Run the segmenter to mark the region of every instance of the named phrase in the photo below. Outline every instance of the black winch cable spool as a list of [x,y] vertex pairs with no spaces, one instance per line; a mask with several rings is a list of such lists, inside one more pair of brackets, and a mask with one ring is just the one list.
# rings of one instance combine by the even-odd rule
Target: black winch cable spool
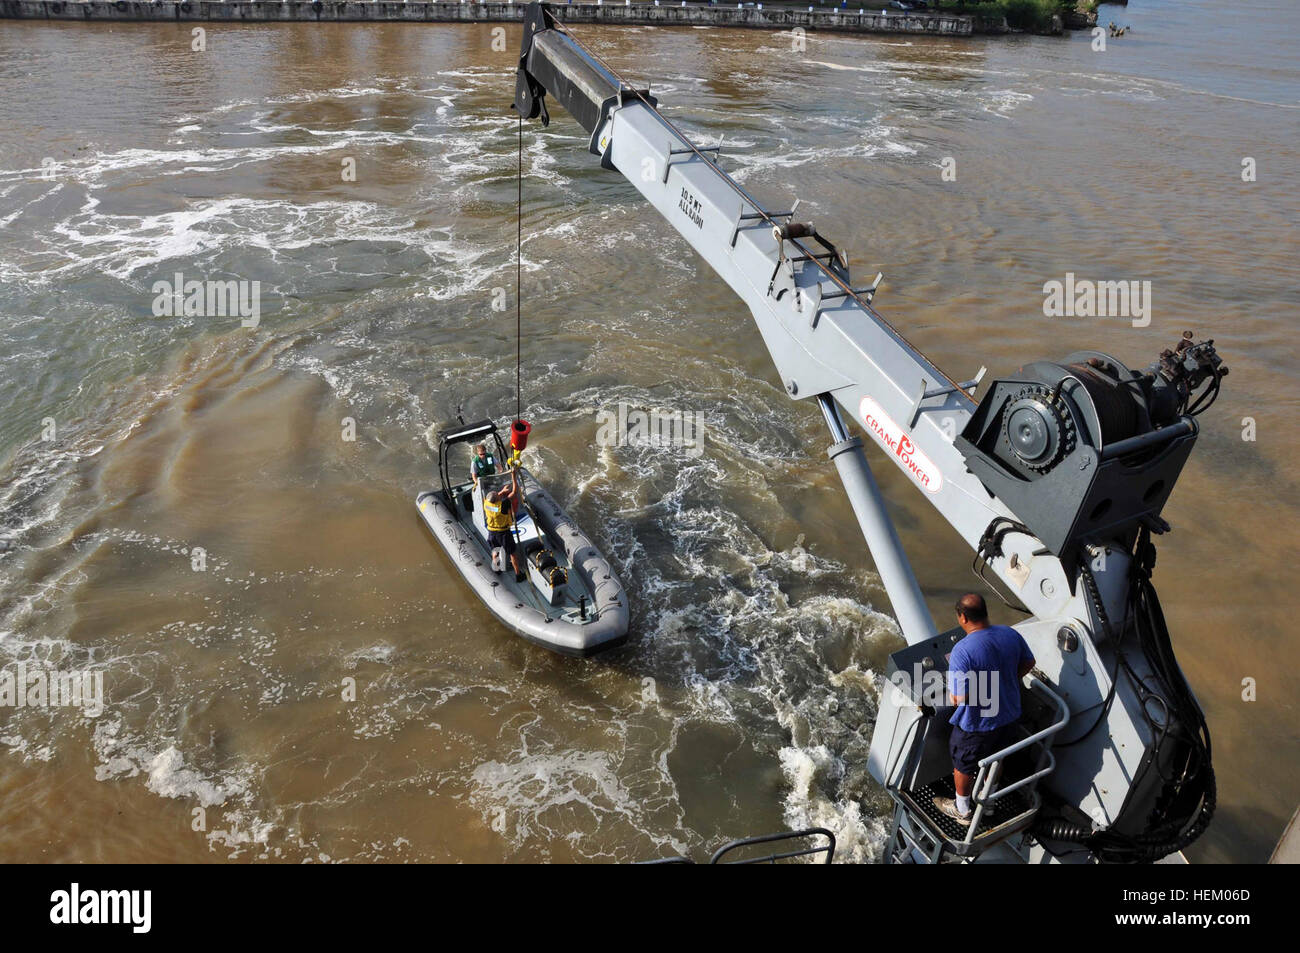
[[1128,391],[1086,364],[1077,363],[1066,366],[1088,394],[1096,410],[1101,430],[1101,439],[1106,445],[1134,436],[1138,430],[1137,406]]

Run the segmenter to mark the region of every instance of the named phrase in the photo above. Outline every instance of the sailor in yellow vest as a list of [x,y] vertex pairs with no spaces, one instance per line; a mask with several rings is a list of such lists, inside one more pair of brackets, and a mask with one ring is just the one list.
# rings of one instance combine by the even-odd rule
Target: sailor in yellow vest
[[513,532],[514,512],[519,496],[518,472],[513,470],[510,489],[499,489],[491,492],[484,499],[484,510],[489,546],[494,549],[501,546],[509,556],[516,575],[516,581],[522,582],[525,578],[519,558]]

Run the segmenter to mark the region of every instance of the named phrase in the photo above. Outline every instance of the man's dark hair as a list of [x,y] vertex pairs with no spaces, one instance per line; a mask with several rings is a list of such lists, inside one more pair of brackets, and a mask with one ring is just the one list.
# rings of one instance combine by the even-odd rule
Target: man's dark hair
[[955,608],[958,613],[971,622],[980,622],[987,621],[988,617],[987,607],[984,598],[976,593],[966,593],[956,601]]

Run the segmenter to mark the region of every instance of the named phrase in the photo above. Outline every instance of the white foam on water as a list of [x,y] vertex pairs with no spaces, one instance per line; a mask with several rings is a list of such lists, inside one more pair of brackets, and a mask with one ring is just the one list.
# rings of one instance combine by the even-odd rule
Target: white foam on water
[[[593,465],[569,473],[579,499],[590,496],[608,517],[601,521],[598,537],[631,591],[643,595],[634,606],[634,626],[641,634],[634,651],[654,671],[675,657],[694,658],[707,646],[708,670],[689,662],[678,675],[685,690],[675,725],[704,721],[752,734],[763,721],[775,721],[794,739],[787,751],[773,750],[788,778],[787,819],[805,819],[838,831],[846,859],[867,859],[878,853],[884,822],[861,808],[861,799],[872,790],[864,770],[866,751],[860,732],[874,717],[877,694],[873,674],[861,666],[865,651],[878,639],[898,639],[896,625],[856,595],[827,593],[793,599],[789,586],[830,583],[840,589],[852,578],[846,567],[819,555],[801,537],[786,549],[774,550],[725,507],[714,505],[709,488],[724,480],[759,491],[767,481],[753,481],[757,471],[788,467],[791,448],[784,440],[754,441],[725,424],[736,408],[711,407],[706,416],[721,423],[709,429],[704,458],[688,459],[651,447],[601,447]],[[576,394],[560,415],[579,419],[621,400],[642,410],[659,406],[662,398],[620,387]],[[765,423],[769,432],[791,413],[786,407],[746,406],[752,424]],[[647,556],[647,540],[671,536],[670,552]],[[791,770],[795,753],[815,750],[802,775]],[[814,787],[806,774],[820,757],[823,768]],[[777,481],[785,488],[800,486],[783,471]],[[649,501],[642,497],[647,486],[655,488]],[[840,652],[849,664],[830,660]]]
[[79,462],[97,456],[103,445],[81,446],[65,438],[65,446],[55,449],[37,445],[20,448],[9,463],[10,473],[0,485],[0,514],[4,515],[0,528],[0,537],[12,544],[19,544],[31,531],[51,523],[59,514],[69,488],[64,478]]
[[732,153],[729,158],[741,166],[732,172],[732,177],[740,181],[758,173],[765,173],[775,169],[788,169],[820,164],[839,159],[885,156],[909,156],[917,154],[918,148],[898,140],[899,130],[875,117],[862,121],[847,120],[843,117],[833,117],[822,123],[849,134],[835,136],[832,141],[838,144],[803,145],[800,140],[778,133],[775,142],[760,142],[753,151]]
[[[865,718],[872,692],[854,649],[834,658],[827,644],[888,637],[893,631],[867,598],[873,577],[827,558],[813,541],[769,538],[769,527],[737,527],[737,513],[718,499],[717,486],[728,480],[779,513],[778,493],[805,492],[809,485],[797,416],[774,391],[768,404],[743,367],[722,361],[706,394],[602,386],[566,397],[558,413],[580,417],[623,396],[640,408],[698,406],[709,419],[705,454],[696,460],[679,448],[603,447],[565,477],[569,500],[602,513],[590,526],[643,598],[634,606],[636,635],[625,656],[632,674],[648,670],[680,697],[628,712],[617,690],[581,705],[546,697],[531,702],[532,713],[553,705],[560,734],[483,751],[430,785],[470,783],[469,801],[489,826],[503,817],[502,834],[511,852],[535,852],[539,841],[562,841],[582,856],[628,859],[618,846],[646,840],[668,852],[698,845],[699,835],[685,825],[669,760],[683,732],[704,723],[751,735],[789,736],[790,745],[766,743],[760,754],[786,772],[786,816],[816,818],[842,833],[842,849],[870,851],[874,820],[859,810],[850,727]],[[280,268],[293,250],[361,241],[424,254],[437,283],[411,297],[379,288],[354,293],[356,317],[319,319],[343,356],[292,348],[277,356],[277,365],[322,376],[336,395],[364,408],[398,406],[405,416],[375,439],[394,446],[429,422],[413,390],[472,356],[439,349],[417,384],[392,364],[393,350],[375,330],[375,312],[413,300],[439,305],[476,295],[510,270],[491,231],[481,239],[418,224],[411,211],[363,201],[197,200],[182,210],[149,215],[104,214],[94,193],[51,234],[62,244],[52,274],[59,280],[99,272],[136,283],[167,276],[174,262],[188,274],[228,252],[259,248]],[[261,142],[199,149],[205,122],[183,116],[179,148],[120,150],[73,163],[70,180],[89,186],[119,185],[148,172],[219,171],[338,146],[407,144],[439,147],[415,160],[428,165],[429,183],[419,199],[437,207],[514,179],[514,120],[461,114],[456,90],[424,89],[432,122],[398,133],[295,122],[293,109],[266,110],[261,102],[227,105],[253,114],[240,130],[259,137],[312,135],[316,144]],[[95,726],[96,777],[108,783],[130,780],[156,796],[223,808],[220,822],[207,836],[210,848],[259,856],[344,860],[391,849],[381,843],[324,851],[283,822],[300,804],[261,809],[263,763],[213,761],[206,747],[171,736],[171,712],[128,730],[123,719]],[[238,600],[248,589],[312,577],[312,569],[259,575],[209,554],[209,580],[221,587],[209,618],[162,624],[160,635],[237,660],[241,673],[199,678],[183,672],[182,691],[245,691],[254,710],[292,704],[319,690],[270,658],[275,636],[240,614]],[[663,227],[645,219],[634,198],[590,217],[579,135],[555,129],[528,132],[525,190],[569,192],[550,240],[578,236],[616,252],[655,246]],[[342,672],[372,665],[384,681],[383,699],[348,709],[342,738],[396,738],[465,687],[412,682],[406,644],[371,636],[330,658]],[[801,148],[783,140],[774,167],[856,156],[913,153],[896,129],[858,116],[811,116],[809,124],[847,134],[848,143]],[[277,106],[391,92],[393,82],[377,81],[271,100]],[[176,555],[185,543],[128,529],[88,534],[85,546],[112,539]],[[493,716],[527,697],[527,683],[484,687]],[[667,274],[684,289],[699,277],[698,265],[675,261]],[[767,150],[771,139],[751,131],[726,143],[726,148]],[[545,384],[573,371],[556,363],[541,370],[535,382],[541,393],[557,393]],[[779,117],[762,111],[742,118],[774,134],[785,129]],[[486,69],[440,73],[475,84],[495,81]],[[627,322],[680,322],[680,316],[638,310]],[[326,789],[324,798],[365,797],[369,774],[353,790]],[[699,79],[679,77],[655,92],[678,88],[698,96]],[[525,266],[545,273],[545,246],[532,247]],[[614,675],[600,670],[581,684],[604,690]],[[742,171],[765,168],[762,157],[741,155]],[[824,596],[804,596],[810,579],[832,591]],[[513,376],[504,362],[489,382]],[[599,742],[582,737],[598,723]],[[427,402],[443,401],[445,384]]]
[[981,107],[984,111],[1004,118],[1020,106],[1034,100],[1034,96],[1026,92],[1007,89],[1009,90],[994,90],[983,94],[986,101],[982,103]]
[[283,857],[283,848],[268,849],[271,834],[277,830],[277,824],[257,817],[250,812],[240,809],[222,812],[219,823],[224,826],[209,831],[206,836],[211,849],[219,846],[228,850],[227,859],[237,859],[247,850],[257,849],[257,860]]
[[867,72],[872,73],[886,73],[891,71],[881,66],[869,66],[842,64],[831,62],[815,60],[810,60],[809,63],[822,66],[832,70],[839,71]]
[[201,806],[210,807],[223,804],[232,793],[242,793],[242,787],[232,786],[229,782],[219,783],[209,780],[196,770],[187,766],[179,749],[172,746],[153,756],[147,763],[147,788],[158,795],[168,798],[194,798]]
[[834,860],[838,863],[871,863],[880,860],[887,835],[887,819],[864,815],[859,801],[825,793],[825,787],[835,788],[843,778],[845,765],[824,744],[809,748],[785,747],[779,753],[780,764],[789,788],[783,803],[784,820],[791,830],[819,827],[832,831],[836,839]]
[[94,750],[99,761],[95,768],[95,776],[97,781],[112,781],[144,775],[146,788],[161,797],[192,799],[205,808],[223,805],[228,799],[245,794],[249,787],[248,778],[228,777],[215,779],[188,765],[179,749],[173,745],[168,745],[160,750],[135,738],[123,728],[121,718],[105,717],[96,722],[93,738]]
[[[101,273],[129,282],[171,280],[176,269],[190,277],[204,273],[204,263],[223,253],[259,248],[274,256],[299,249],[345,243],[391,244],[415,250],[444,265],[457,280],[445,294],[449,297],[474,289],[500,265],[484,268],[473,264],[489,252],[487,244],[475,246],[452,237],[444,228],[416,226],[405,212],[369,202],[328,200],[301,204],[280,200],[237,198],[198,201],[184,209],[150,215],[105,214],[97,211],[98,201],[91,196],[76,214],[51,226],[60,240],[53,248],[62,262],[35,270],[17,260],[4,277],[40,288],[77,275]],[[148,283],[141,292],[152,298]]]
[[393,644],[386,642],[379,642],[372,645],[358,649],[346,656],[344,663],[348,668],[355,668],[359,662],[374,662],[388,665],[392,663],[397,650]]
[[[476,765],[470,776],[470,804],[480,812],[484,822],[517,849],[532,841],[564,841],[590,860],[611,856],[600,835],[611,826],[648,837],[661,851],[682,852],[686,847],[671,833],[658,832],[648,816],[658,806],[632,794],[622,781],[609,751],[575,749],[530,754],[525,747],[511,761],[491,760]],[[593,841],[589,849],[582,846],[586,840]]]

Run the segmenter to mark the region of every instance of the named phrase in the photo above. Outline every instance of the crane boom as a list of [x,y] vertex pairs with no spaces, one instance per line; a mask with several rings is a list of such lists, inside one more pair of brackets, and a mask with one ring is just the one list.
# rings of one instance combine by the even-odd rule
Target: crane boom
[[[1123,857],[1139,841],[1152,848],[1153,812],[1168,814],[1158,847],[1180,849],[1189,831],[1199,835],[1214,805],[1206,735],[1203,758],[1211,792],[1167,783],[1172,770],[1200,777],[1200,747],[1168,743],[1176,720],[1186,733],[1205,723],[1161,640],[1163,621],[1138,631],[1134,610],[1150,610],[1148,535],[1169,528],[1158,515],[1197,436],[1192,393],[1211,378],[1214,397],[1225,374],[1211,343],[1184,341],[1141,374],[1098,352],[1076,352],[1061,362],[1037,362],[990,386],[979,403],[972,396],[985,370],[966,382],[948,376],[902,336],[871,304],[881,278],[857,287],[844,254],[812,224],[797,220],[798,202],[782,212],[767,209],[720,167],[720,147],[699,147],[659,110],[648,89],[636,89],[572,35],[544,4],[533,2],[525,16],[514,104],[522,118],[549,122],[548,95],[580,123],[602,167],[621,173],[746,304],[790,398],[817,400],[833,439],[830,450],[909,648],[891,661],[943,666],[953,633],[938,634],[858,438],[844,422],[853,419],[977,554],[978,561],[1032,616],[1019,626],[1039,661],[1035,691],[1065,714],[1036,742],[1052,764],[1034,776],[1061,806],[1051,831],[1060,842],[1085,842],[1097,856]],[[929,855],[921,809],[907,799],[941,733],[923,725],[925,706],[884,693],[869,766],[899,804],[892,836],[912,858]],[[1164,725],[1150,718],[1142,679],[1156,679],[1174,699]],[[1040,832],[1017,852],[1024,860],[1056,856],[1037,845],[1050,838]]]
[[[542,5],[533,5],[527,17],[515,104],[525,118],[547,117],[542,92],[551,94],[590,134],[590,149],[605,167],[620,171],[748,305],[787,392],[795,399],[817,398],[829,415],[839,416],[829,397],[855,420],[868,400],[879,427],[868,431],[973,547],[994,517],[1014,517],[965,472],[949,435],[962,430],[975,406],[971,398],[870,306],[871,289],[854,289],[845,258],[811,226],[794,221],[794,210],[770,212],[719,166],[716,154],[698,147],[656,108],[654,97],[631,86],[563,29]],[[860,493],[849,492],[905,637],[914,643],[934,635],[934,626],[904,555],[859,446],[839,447],[833,459]],[[924,402],[921,426],[906,435],[896,423],[907,419],[919,391],[946,390]]]

